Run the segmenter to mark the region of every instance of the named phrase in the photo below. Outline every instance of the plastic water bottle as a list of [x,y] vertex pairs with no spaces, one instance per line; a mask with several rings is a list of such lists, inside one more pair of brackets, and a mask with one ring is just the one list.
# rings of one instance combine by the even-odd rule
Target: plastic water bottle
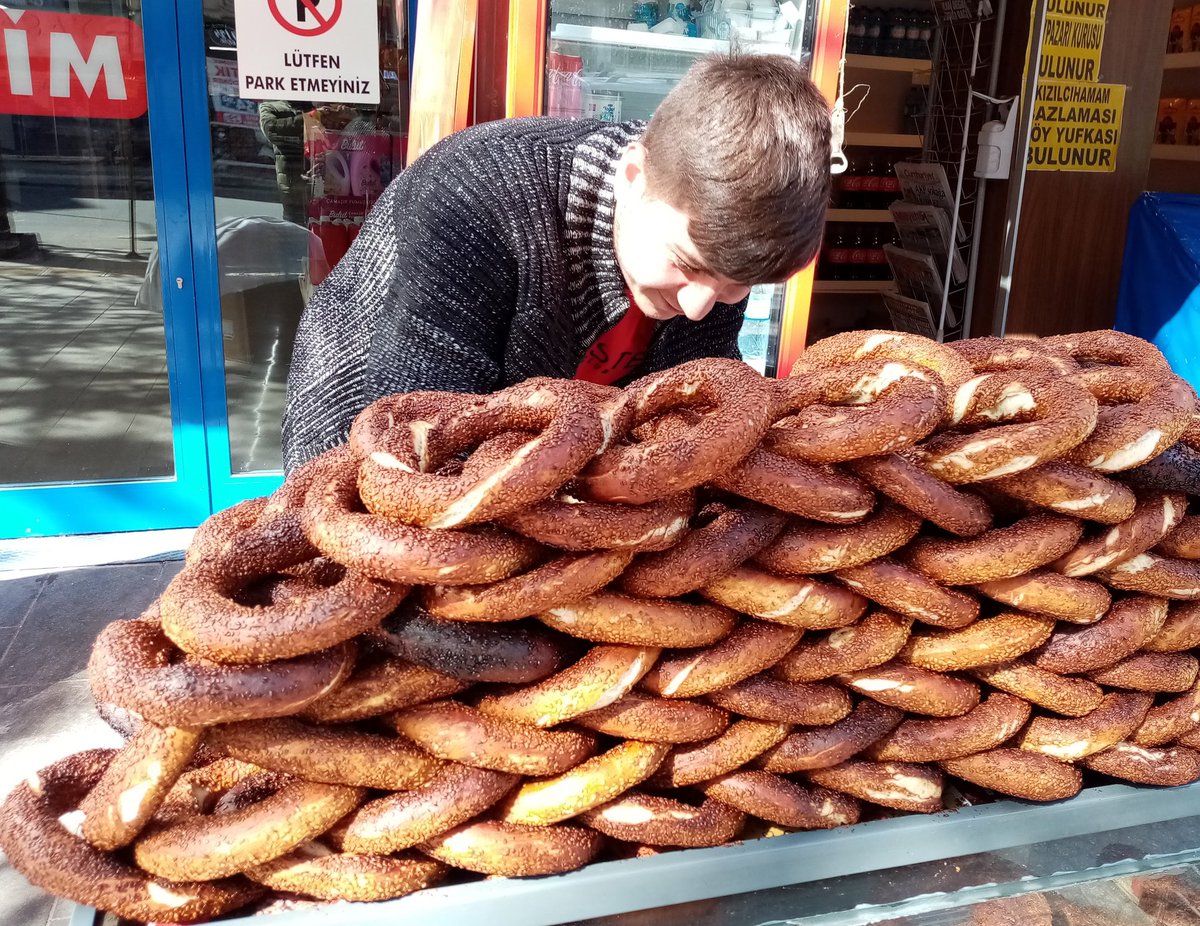
[[751,292],[738,338],[738,346],[744,361],[760,373],[765,375],[768,348],[771,325],[772,286],[754,286]]

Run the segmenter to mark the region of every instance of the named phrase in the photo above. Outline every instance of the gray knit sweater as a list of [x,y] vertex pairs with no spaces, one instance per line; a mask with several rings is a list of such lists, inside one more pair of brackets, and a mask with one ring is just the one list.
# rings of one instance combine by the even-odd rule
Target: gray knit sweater
[[[613,177],[622,149],[642,131],[643,125],[535,118],[486,123],[442,140],[395,179],[376,204],[351,248],[314,294],[300,321],[290,370],[283,426],[284,462],[288,470],[345,440],[354,416],[376,397],[415,389],[487,393],[535,376],[572,377],[589,347],[628,310],[629,302],[613,248]],[[701,322],[678,318],[657,325],[641,374],[704,356],[739,357],[736,341],[745,305],[719,305]]]

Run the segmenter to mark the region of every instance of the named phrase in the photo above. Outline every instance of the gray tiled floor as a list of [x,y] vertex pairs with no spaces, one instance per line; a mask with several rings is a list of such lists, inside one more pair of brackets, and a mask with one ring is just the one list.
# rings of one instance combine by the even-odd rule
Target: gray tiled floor
[[[110,620],[137,615],[158,595],[182,565],[178,560],[85,568],[9,579],[0,571],[0,795],[5,794],[26,775],[60,757],[89,747],[116,745],[120,739],[95,714],[86,677],[86,664],[95,635]],[[31,886],[0,857],[0,923],[4,926],[62,926],[70,907]]]

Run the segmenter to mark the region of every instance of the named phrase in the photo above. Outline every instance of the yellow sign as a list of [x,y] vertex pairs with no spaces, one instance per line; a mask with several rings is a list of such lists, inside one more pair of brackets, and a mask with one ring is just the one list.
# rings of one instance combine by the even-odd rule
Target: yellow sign
[[1062,170],[1110,172],[1115,170],[1126,91],[1125,85],[1078,82],[1041,82],[1038,87],[1027,167],[1031,170]]
[[1029,170],[1062,170],[1111,172],[1115,170],[1125,99],[1126,86],[1098,83],[1108,9],[1110,0],[1049,0],[1038,73],[1038,91],[1034,106],[1031,144],[1027,161]]

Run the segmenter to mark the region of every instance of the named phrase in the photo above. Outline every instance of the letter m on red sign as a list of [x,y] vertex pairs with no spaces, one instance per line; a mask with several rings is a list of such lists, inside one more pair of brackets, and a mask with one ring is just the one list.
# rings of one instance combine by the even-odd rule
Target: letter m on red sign
[[130,119],[146,113],[147,105],[144,45],[138,24],[122,18],[0,8],[0,113]]

